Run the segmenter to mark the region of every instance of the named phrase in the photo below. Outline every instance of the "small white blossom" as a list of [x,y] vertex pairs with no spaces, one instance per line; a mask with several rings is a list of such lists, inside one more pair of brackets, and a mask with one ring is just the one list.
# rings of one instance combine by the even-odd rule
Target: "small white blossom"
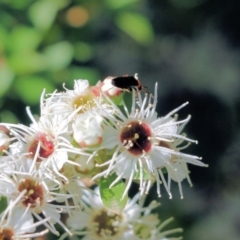
[[75,141],[82,147],[90,147],[99,145],[102,141],[103,137],[103,130],[102,126],[103,118],[95,111],[96,112],[91,111],[87,111],[87,112],[77,115],[76,120],[75,118],[72,126],[73,130],[73,136]]
[[[170,159],[177,159],[178,162],[189,163],[200,166],[208,166],[198,160],[202,159],[194,155],[185,154],[167,145],[179,140],[183,140],[189,142],[197,142],[181,134],[183,128],[189,120],[190,116],[185,119],[177,122],[172,116],[188,103],[182,105],[163,117],[158,118],[155,111],[157,103],[157,83],[154,96],[146,97],[142,100],[140,93],[138,93],[139,102],[136,106],[135,93],[133,91],[132,106],[130,113],[125,105],[125,113],[122,113],[120,109],[112,102],[112,108],[114,108],[114,116],[105,112],[107,120],[105,122],[108,127],[112,127],[112,133],[109,137],[111,140],[111,146],[115,143],[115,150],[110,160],[98,166],[107,166],[107,169],[96,175],[93,179],[100,177],[107,176],[114,171],[118,174],[118,178],[112,183],[110,187],[123,178],[127,179],[127,186],[122,198],[126,195],[130,187],[133,180],[135,179],[140,181],[140,190],[143,195],[144,190],[147,194],[154,180],[157,184],[157,192],[160,197],[160,184],[163,183],[168,193],[170,198],[172,197],[169,184],[165,180],[162,170],[163,168],[174,169]],[[181,182],[180,177],[176,177],[179,183]],[[182,196],[182,191],[180,186],[180,191]],[[153,97],[153,103],[150,102]],[[175,175],[179,172],[175,171]]]
[[36,164],[40,170],[44,173],[46,169],[50,169],[55,173],[53,174],[61,175],[59,171],[65,163],[77,164],[69,160],[68,153],[74,153],[86,155],[81,149],[75,147],[71,144],[69,140],[69,136],[65,137],[68,133],[68,119],[62,120],[60,116],[58,115],[41,116],[38,122],[35,120],[28,108],[28,113],[30,117],[33,122],[30,127],[25,126],[20,124],[19,125],[11,124],[6,124],[10,131],[10,132],[21,145],[18,151],[22,152],[22,156],[26,158],[32,160],[32,169]]
[[82,113],[94,107],[95,105],[95,100],[97,96],[98,96],[100,91],[98,87],[94,87],[90,86],[88,81],[79,79],[80,80],[74,80],[74,88],[73,90],[67,89],[64,85],[64,88],[65,92],[58,92],[60,93],[55,92],[49,97],[45,99],[44,98],[44,92],[42,95],[42,113],[47,114],[56,114],[62,116],[63,119],[68,117],[70,116],[77,110],[78,113]]

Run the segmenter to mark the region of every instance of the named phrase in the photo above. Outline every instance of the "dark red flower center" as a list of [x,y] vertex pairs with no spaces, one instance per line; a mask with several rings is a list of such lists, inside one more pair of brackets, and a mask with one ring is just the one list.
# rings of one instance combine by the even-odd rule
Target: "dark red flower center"
[[131,154],[136,155],[142,155],[145,151],[145,153],[151,150],[151,145],[152,147],[151,140],[151,130],[149,126],[145,123],[137,122],[139,121],[133,121],[135,122],[130,122],[128,125],[123,128],[121,133],[120,138],[121,141]]

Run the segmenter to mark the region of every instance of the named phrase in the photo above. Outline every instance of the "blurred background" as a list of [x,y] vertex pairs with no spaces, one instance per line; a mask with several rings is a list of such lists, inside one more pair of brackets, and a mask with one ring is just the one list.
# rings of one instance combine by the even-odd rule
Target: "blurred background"
[[189,146],[188,152],[195,155],[202,156],[205,163],[209,164],[209,168],[190,166],[193,188],[183,181],[184,200],[180,199],[177,184],[173,184],[173,199],[169,200],[165,190],[160,200],[156,198],[156,188],[151,191],[147,200],[157,199],[163,205],[157,210],[162,220],[174,215],[175,221],[171,226],[184,228],[183,236],[185,240],[240,240],[240,158],[240,66],[240,20],[239,15],[240,1],[194,0],[101,0],[0,0],[0,122],[20,123],[30,124],[25,109],[29,105],[34,114],[39,114],[39,98],[44,87],[49,93],[56,89],[61,90],[64,82],[68,88],[73,88],[73,79],[88,79],[92,85],[108,76],[138,73],[142,84],[152,92],[155,82],[159,82],[159,95],[158,112],[162,116],[186,101],[191,103],[179,112],[179,117],[184,118],[191,113],[192,118],[186,129],[188,136],[199,141],[199,145]]

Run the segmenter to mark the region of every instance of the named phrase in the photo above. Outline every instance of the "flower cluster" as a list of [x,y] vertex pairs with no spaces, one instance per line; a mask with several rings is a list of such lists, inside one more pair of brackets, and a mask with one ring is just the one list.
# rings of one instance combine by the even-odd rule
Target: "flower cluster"
[[[27,107],[27,112],[32,122],[30,126],[15,124],[1,123],[0,130],[0,223],[0,239],[20,239],[40,236],[50,231],[54,234],[59,235],[55,224],[60,225],[64,231],[63,238],[67,235],[77,234],[86,237],[83,239],[125,239],[129,237],[133,239],[181,239],[179,238],[166,238],[167,235],[181,231],[178,229],[162,232],[162,229],[171,219],[161,223],[151,211],[156,205],[152,204],[147,208],[137,204],[137,200],[143,198],[155,182],[157,195],[161,196],[160,187],[162,183],[171,199],[171,181],[178,182],[180,196],[183,197],[181,182],[185,179],[191,184],[187,164],[206,166],[199,157],[181,152],[191,143],[197,143],[182,132],[190,117],[178,121],[176,113],[188,103],[182,105],[163,117],[159,117],[156,112],[157,98],[157,85],[156,83],[154,95],[145,94],[143,97],[140,92],[132,88],[132,101],[130,109],[124,102],[123,95],[125,89],[119,88],[111,84],[112,77],[108,77],[105,81],[99,83],[95,86],[90,86],[88,80],[75,80],[73,90],[69,90],[64,86],[64,92],[56,92],[46,95],[44,90],[40,100],[40,116],[36,120]],[[129,189],[133,182],[139,183],[139,192],[133,200],[127,201]],[[94,196],[89,188],[93,183],[100,186],[100,197]],[[61,220],[61,214],[67,214],[69,218],[66,223]],[[39,225],[44,225],[46,230],[40,231],[36,230]]]
[[[170,218],[161,223],[156,214],[151,213],[152,209],[157,208],[160,204],[153,200],[148,207],[144,207],[136,202],[139,200],[139,194],[136,194],[135,197],[128,201],[126,206],[120,214],[115,213],[106,209],[103,205],[99,195],[99,190],[97,187],[94,192],[84,192],[83,197],[83,208],[79,211],[75,211],[67,220],[67,224],[72,233],[79,236],[85,236],[81,239],[88,240],[96,240],[100,239],[109,240],[114,239],[123,240],[127,239],[136,240],[170,239],[175,240],[183,239],[181,237],[173,238],[165,238],[169,235],[182,232],[182,228],[171,229],[173,230],[162,231],[168,223],[169,224],[174,218]],[[62,235],[60,240],[65,238],[67,233]]]

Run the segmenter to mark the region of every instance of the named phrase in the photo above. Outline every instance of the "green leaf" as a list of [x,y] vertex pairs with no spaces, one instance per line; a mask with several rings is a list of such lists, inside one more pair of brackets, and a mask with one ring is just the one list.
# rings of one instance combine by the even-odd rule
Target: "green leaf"
[[126,7],[127,7],[131,4],[138,2],[140,0],[123,0],[119,1],[115,0],[116,1],[110,0],[106,0],[106,2],[107,6],[113,9],[120,9]]
[[142,171],[142,178],[145,180],[153,180],[153,176],[145,169],[141,170],[139,168],[139,171],[135,173],[134,178],[134,180],[140,180],[140,171]]
[[7,198],[6,196],[1,196],[0,199],[0,214],[6,209],[8,205]]
[[43,30],[48,30],[52,25],[56,17],[58,10],[65,6],[70,1],[66,0],[39,0],[41,1],[37,1],[30,7],[29,11],[29,15],[30,19],[36,28]]
[[0,77],[1,75],[0,82],[0,96],[3,96],[7,91],[10,87],[13,81],[14,75],[12,71],[4,65],[3,65],[1,66],[0,67]]
[[54,86],[48,81],[50,80],[37,76],[25,76],[16,80],[15,85],[14,83],[15,89],[18,94],[27,105],[39,104],[40,97],[42,92],[45,87],[47,93],[48,92],[53,92],[54,90]]
[[96,84],[96,83],[99,79],[100,81],[99,72],[93,68],[85,67],[71,67],[70,70],[70,74],[68,78],[69,79],[65,81],[68,82],[73,82],[73,80],[78,79],[87,79],[89,81],[90,85],[92,85]]
[[7,42],[8,38],[8,33],[5,27],[1,25],[0,26],[0,53],[2,53],[4,51],[6,42]]
[[14,111],[0,111],[0,116],[1,122],[11,123],[18,124],[20,121],[17,117],[13,112]]
[[74,58],[78,60],[79,61],[83,62],[91,60],[93,57],[93,51],[92,46],[86,43],[82,42],[77,42],[74,46]]
[[152,26],[150,22],[145,16],[138,14],[134,13],[130,13],[124,12],[119,15],[116,19],[116,23],[119,28],[130,36],[136,41],[140,44],[144,45],[148,45],[149,44],[153,41],[154,37],[154,32]]
[[71,61],[73,57],[73,48],[71,44],[65,41],[64,42],[60,42],[53,45],[49,46],[45,49],[44,53],[46,57],[48,68],[51,70],[58,70],[66,68],[71,62]]
[[7,45],[10,52],[25,51],[31,50],[35,50],[38,46],[42,39],[41,35],[40,34],[36,29],[24,26],[18,26],[20,27],[15,27],[13,31],[11,33],[8,39]]
[[20,0],[14,0],[8,1],[6,0],[6,3],[10,5],[8,6],[11,6],[11,8],[18,9],[22,9],[27,8],[29,4],[30,4],[32,0],[24,0],[18,1]]
[[125,196],[122,200],[122,196],[124,192],[126,187],[122,180],[120,181],[115,184],[111,189],[109,187],[113,181],[117,178],[117,175],[116,174],[112,174],[112,175],[105,178],[102,177],[100,180],[100,186],[99,184],[100,191],[100,195],[103,203],[106,208],[111,211],[117,214],[120,214],[125,207],[127,203],[128,199],[128,196]]
[[13,54],[9,56],[8,61],[10,68],[15,71],[16,74],[23,74],[34,73],[36,72],[45,70],[47,68],[45,56],[41,54],[34,51],[24,51],[26,52],[21,52]]
[[55,5],[55,4],[52,3],[52,1],[36,1],[31,7],[29,11],[29,15],[30,19],[36,28],[43,30],[46,30],[50,28],[54,21],[57,13],[57,9]]
[[166,168],[165,167],[161,169],[162,173],[164,174],[168,172]]

